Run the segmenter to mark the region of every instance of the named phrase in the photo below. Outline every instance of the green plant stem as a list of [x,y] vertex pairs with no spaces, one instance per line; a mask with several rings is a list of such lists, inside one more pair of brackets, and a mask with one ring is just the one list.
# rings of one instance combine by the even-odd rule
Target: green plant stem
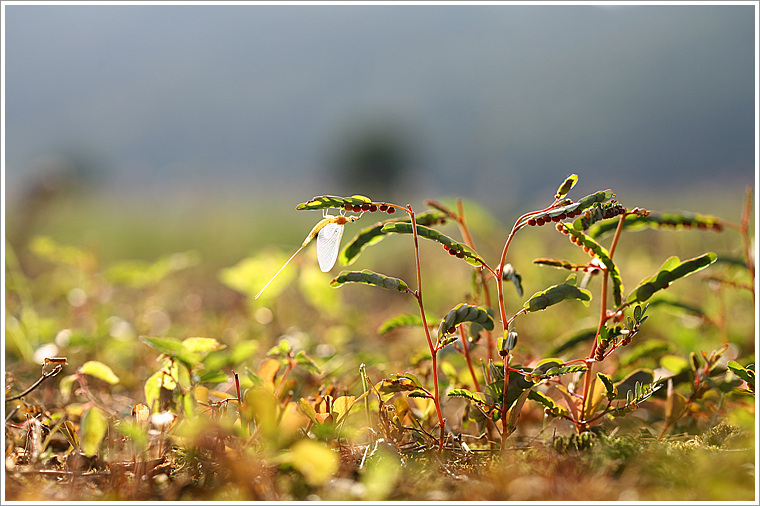
[[422,298],[421,269],[420,263],[418,238],[415,215],[411,205],[407,205],[407,212],[409,213],[412,225],[415,255],[417,282],[417,290],[413,293],[418,303],[424,331],[430,350],[432,361],[432,371],[434,386],[434,396],[433,400],[436,408],[440,426],[439,453],[443,450],[445,431],[445,420],[443,417],[440,402],[440,396],[438,380],[437,361],[437,350],[433,344],[427,323]]
[[474,369],[472,365],[470,356],[469,351],[469,343],[465,333],[464,327],[460,324],[458,327],[462,343],[462,346],[466,361],[468,367],[473,380],[476,391],[481,391],[478,381],[476,377]]

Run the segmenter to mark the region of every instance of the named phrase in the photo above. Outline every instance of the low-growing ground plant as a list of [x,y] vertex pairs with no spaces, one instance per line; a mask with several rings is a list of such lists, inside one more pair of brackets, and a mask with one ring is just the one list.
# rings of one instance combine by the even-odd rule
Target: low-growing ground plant
[[[121,262],[103,267],[92,252],[38,236],[29,247],[43,265],[36,276],[29,275],[9,247],[6,265],[6,352],[14,360],[5,377],[7,499],[168,499],[487,500],[751,499],[754,411],[755,372],[753,343],[735,331],[730,312],[735,301],[754,297],[754,258],[750,230],[752,195],[749,191],[740,225],[708,215],[648,210],[618,202],[612,189],[601,190],[573,201],[569,196],[579,177],[570,175],[541,209],[523,213],[498,240],[498,254],[481,254],[460,199],[451,206],[427,200],[425,210],[364,197],[317,196],[295,208],[324,214],[290,258],[265,252],[224,270],[218,276],[227,289],[198,287],[196,278],[182,278],[200,263],[194,253],[171,255],[152,263]],[[712,233],[734,230],[742,240],[739,258],[703,251],[685,260],[671,255],[642,277],[632,279],[618,249],[625,234],[645,230],[660,232],[691,229]],[[328,282],[303,262],[297,291],[287,291],[296,276],[286,266],[315,239],[320,270],[329,272],[336,260],[349,267],[372,247],[392,247],[390,236],[400,236],[408,257],[393,249],[390,275],[367,269],[342,271]],[[726,339],[720,347],[691,349],[650,330],[659,315],[674,313],[694,318]],[[387,307],[402,308],[400,315],[371,308],[353,313],[335,297],[355,284],[381,289]],[[694,284],[699,272],[718,302],[708,309],[671,295],[671,286]],[[568,247],[555,259],[539,248],[549,242],[520,243],[520,232],[533,229]],[[360,334],[388,340],[404,335],[400,359],[383,343],[370,351],[359,346]],[[422,240],[438,246],[439,255],[455,257],[468,276],[454,276],[450,261],[444,269]],[[745,470],[729,476],[716,471],[711,458]],[[539,277],[515,251],[519,245],[545,273]],[[345,226],[365,225],[339,250]],[[430,299],[451,304],[438,314],[429,309]],[[563,330],[556,339],[538,335],[544,327]],[[711,482],[736,480],[730,494]],[[383,318],[377,331],[368,328],[375,313]],[[460,240],[440,231],[454,223]],[[492,253],[496,237],[479,237]],[[528,297],[524,286],[541,287]],[[445,294],[430,293],[443,285]]]

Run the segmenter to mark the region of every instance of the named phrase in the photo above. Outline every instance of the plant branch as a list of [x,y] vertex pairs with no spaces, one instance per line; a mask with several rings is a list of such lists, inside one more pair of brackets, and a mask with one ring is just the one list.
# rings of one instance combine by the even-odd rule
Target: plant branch
[[462,342],[462,346],[466,361],[468,367],[475,387],[476,391],[481,391],[478,381],[476,377],[474,369],[472,365],[470,356],[469,351],[469,343],[465,333],[463,325],[460,324],[458,327],[460,335]]
[[432,341],[426,319],[422,298],[421,270],[419,252],[419,246],[415,215],[411,205],[407,205],[407,212],[409,213],[412,225],[413,236],[417,279],[417,289],[413,294],[417,300],[425,334],[428,344],[432,359],[432,371],[434,386],[434,396],[433,400],[436,408],[440,426],[439,453],[442,451],[444,442],[445,428],[445,420],[443,417],[440,404],[440,395],[438,382],[437,359],[437,351]]
[[9,402],[15,400],[17,400],[27,395],[40,386],[44,380],[55,376],[62,371],[63,367],[62,365],[56,365],[52,370],[46,373],[43,373],[41,377],[36,380],[32,385],[22,392],[14,396],[9,397],[5,399],[5,402]]

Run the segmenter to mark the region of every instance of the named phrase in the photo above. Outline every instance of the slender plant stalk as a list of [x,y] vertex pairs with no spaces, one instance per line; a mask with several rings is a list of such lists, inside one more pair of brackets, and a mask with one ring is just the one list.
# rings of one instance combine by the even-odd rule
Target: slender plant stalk
[[481,391],[471,360],[469,350],[469,340],[467,339],[463,325],[459,325],[458,327],[462,343],[462,346],[466,361],[468,367],[475,387],[476,391]]
[[509,434],[507,418],[507,404],[509,380],[509,364],[511,357],[511,353],[509,351],[503,358],[504,370],[503,399],[501,409],[502,430],[501,451],[507,451],[506,441]]
[[409,213],[412,225],[415,255],[417,282],[417,289],[413,294],[417,300],[420,311],[422,322],[432,359],[432,371],[434,386],[434,395],[433,399],[439,420],[440,428],[439,453],[443,450],[445,431],[445,420],[443,417],[440,402],[440,396],[438,380],[437,361],[437,350],[433,344],[430,334],[426,319],[422,298],[421,270],[420,263],[418,238],[415,215],[411,205],[407,205],[407,212]]
[[751,289],[753,296],[753,306],[755,303],[755,278],[754,261],[748,232],[753,200],[753,188],[747,188],[745,205],[740,230],[745,250],[745,255],[747,262],[747,267],[750,273],[751,285]]
[[[592,414],[587,412],[590,407],[590,401],[589,397],[591,386],[593,373],[592,368],[595,361],[594,357],[597,349],[599,336],[608,318],[607,313],[608,281],[609,273],[606,267],[603,272],[602,287],[600,306],[600,315],[598,327],[594,337],[591,350],[588,356],[584,361],[587,368],[584,375],[583,403],[578,428],[580,432],[587,430],[587,417]],[[620,236],[624,225],[626,213],[620,215],[616,230],[609,251],[609,258],[612,259]]]
[[[464,209],[461,199],[457,199],[457,208],[458,212],[456,219],[465,242],[471,249],[476,250],[470,231],[465,218]],[[482,287],[485,307],[490,308],[491,304],[490,294],[488,290],[487,279],[482,267],[478,269],[479,282]],[[492,331],[484,329],[487,340],[487,345],[488,359],[493,361],[494,355],[495,345]],[[481,389],[477,388],[478,392]],[[488,270],[492,272],[490,268]]]

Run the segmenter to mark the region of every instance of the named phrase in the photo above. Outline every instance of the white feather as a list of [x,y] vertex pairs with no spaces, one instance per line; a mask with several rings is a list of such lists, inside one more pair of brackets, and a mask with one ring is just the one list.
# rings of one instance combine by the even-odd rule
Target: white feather
[[335,223],[328,223],[320,230],[317,236],[316,246],[318,263],[322,272],[327,272],[331,270],[337,259],[340,243],[344,229],[344,225],[339,225]]

